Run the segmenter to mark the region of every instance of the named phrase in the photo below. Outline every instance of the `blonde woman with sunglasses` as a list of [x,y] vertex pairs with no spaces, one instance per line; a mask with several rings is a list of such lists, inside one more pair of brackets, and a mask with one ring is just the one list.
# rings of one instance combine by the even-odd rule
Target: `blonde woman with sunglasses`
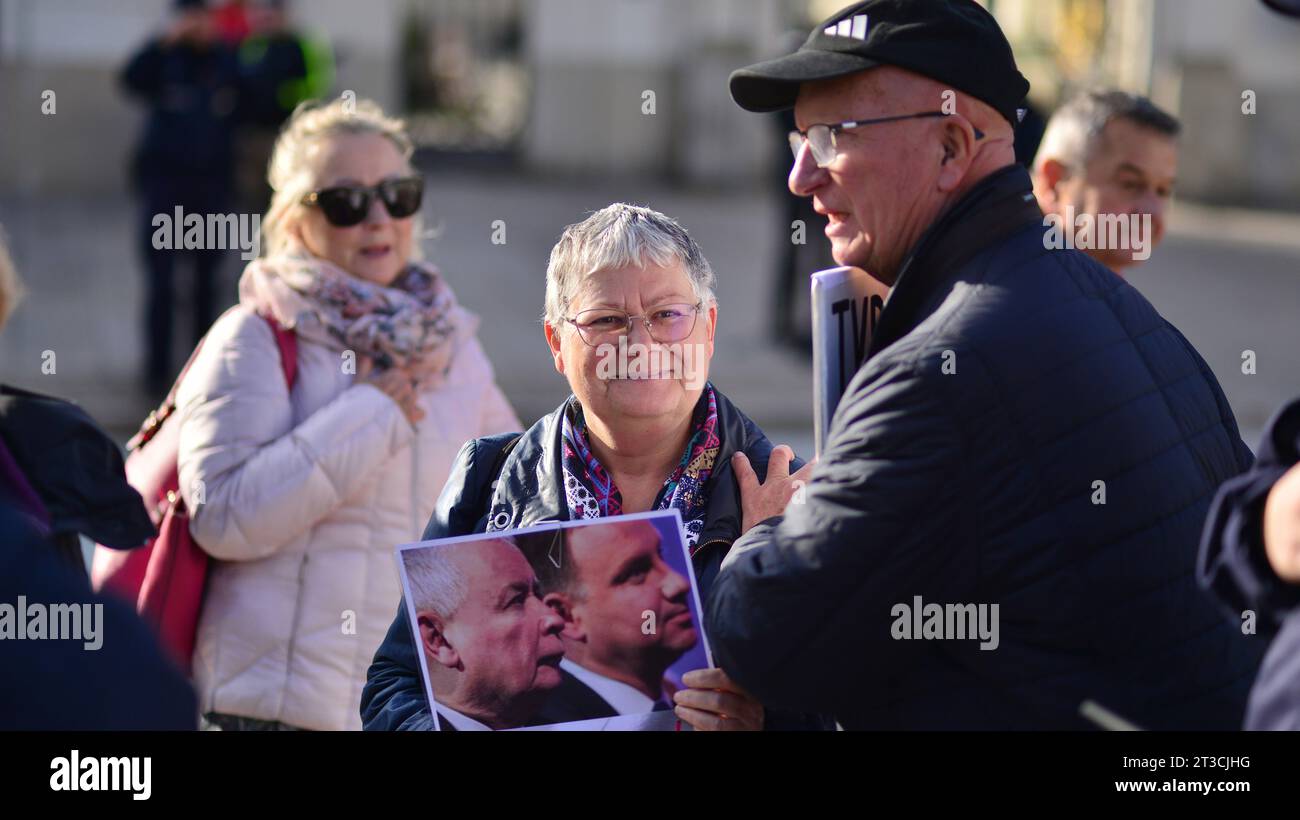
[[[401,594],[392,554],[394,545],[418,537],[464,440],[521,428],[475,335],[478,319],[460,306],[438,269],[420,260],[417,242],[423,182],[410,165],[412,146],[402,124],[368,101],[336,102],[297,110],[277,140],[268,174],[275,195],[263,222],[263,256],[248,265],[239,282],[240,305],[216,322],[180,388],[180,485],[192,512],[191,533],[213,560],[192,664],[206,726],[224,729],[360,729],[356,707],[372,649],[384,634]],[[287,385],[276,336],[265,316],[295,333],[296,379]]]

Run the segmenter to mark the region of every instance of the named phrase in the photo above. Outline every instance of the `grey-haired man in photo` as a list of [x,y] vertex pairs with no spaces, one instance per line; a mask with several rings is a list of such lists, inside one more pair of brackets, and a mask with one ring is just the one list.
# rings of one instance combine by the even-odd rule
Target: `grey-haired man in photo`
[[537,578],[512,538],[495,538],[448,544],[438,544],[404,552],[401,558],[406,569],[419,643],[424,653],[430,688],[436,701],[441,731],[475,731],[513,728],[528,725],[549,694],[561,684],[560,662],[565,654],[559,634],[564,622],[543,603]]
[[[1223,392],[1197,351],[1134,288],[1079,250],[1051,250],[1027,170],[1015,163],[1012,137],[1028,86],[995,19],[972,0],[867,0],[820,23],[796,53],[734,72],[729,82],[733,98],[748,111],[795,110],[790,188],[829,218],[826,232],[836,262],[862,268],[891,288],[864,361],[839,402],[823,451],[803,487],[771,466],[763,485],[738,458],[746,533],[735,543],[710,591],[705,618],[717,662],[766,705],[833,714],[845,729],[1084,729],[1081,706],[1089,700],[1146,729],[1238,728],[1263,646],[1216,610],[1194,574],[1200,525],[1218,485],[1252,461]],[[898,635],[891,610],[918,597],[939,606],[999,606],[999,645],[982,651],[977,635]]]

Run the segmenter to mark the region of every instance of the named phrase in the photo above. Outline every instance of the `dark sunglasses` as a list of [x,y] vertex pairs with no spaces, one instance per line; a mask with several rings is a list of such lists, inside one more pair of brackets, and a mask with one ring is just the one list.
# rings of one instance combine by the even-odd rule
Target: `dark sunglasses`
[[374,196],[378,195],[391,217],[395,219],[407,218],[418,212],[422,202],[423,180],[419,176],[386,180],[374,186],[341,186],[322,189],[305,195],[301,201],[305,205],[319,207],[329,223],[337,227],[352,227],[364,221],[370,210]]

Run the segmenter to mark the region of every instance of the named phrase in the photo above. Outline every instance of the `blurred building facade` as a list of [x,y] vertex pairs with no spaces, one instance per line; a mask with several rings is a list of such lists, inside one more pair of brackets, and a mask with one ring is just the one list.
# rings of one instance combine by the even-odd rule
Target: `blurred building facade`
[[[332,43],[337,57],[337,91],[351,90],[411,116],[418,142],[438,148],[499,151],[529,171],[558,175],[650,175],[691,184],[745,184],[772,179],[772,164],[786,161],[770,122],[734,107],[726,93],[726,77],[738,65],[779,53],[789,44],[788,33],[849,4],[835,0],[300,0],[290,5],[293,19]],[[1050,111],[1066,93],[1094,84],[1115,85],[1150,96],[1183,119],[1186,127],[1179,187],[1182,197],[1216,203],[1300,209],[1300,22],[1276,16],[1254,0],[984,0],[1007,30],[1042,110]],[[0,173],[0,187],[7,191],[80,193],[120,189],[141,113],[122,96],[115,77],[126,56],[165,21],[170,0],[0,0]],[[41,113],[46,91],[55,91],[55,113]],[[1254,114],[1242,113],[1247,91],[1253,92]]]
[[[171,16],[172,0],[0,0],[0,110],[5,114],[0,130],[0,190],[22,194],[55,193],[101,193],[120,189],[126,184],[128,163],[144,112],[124,96],[116,77],[130,55],[152,35],[162,32]],[[337,59],[337,89],[353,89],[390,107],[398,102],[399,70],[397,42],[405,0],[290,0],[290,19],[333,45]],[[54,92],[54,113],[42,112],[47,92]]]
[[642,0],[533,0],[527,4],[528,55],[534,78],[532,117],[524,146],[528,164],[536,168],[600,175],[642,173],[701,183],[741,181],[765,175],[763,165],[777,159],[772,129],[732,104],[725,88],[732,69],[776,51],[782,32],[801,5],[783,0],[662,0],[653,3]]
[[1178,187],[1180,197],[1209,203],[1300,210],[1300,21],[1276,14],[1256,0],[989,0],[988,4],[1008,34],[1021,65],[1032,84],[1031,98],[1042,110],[1050,111],[1068,94],[1091,85],[1111,85],[1148,96],[1183,120]]

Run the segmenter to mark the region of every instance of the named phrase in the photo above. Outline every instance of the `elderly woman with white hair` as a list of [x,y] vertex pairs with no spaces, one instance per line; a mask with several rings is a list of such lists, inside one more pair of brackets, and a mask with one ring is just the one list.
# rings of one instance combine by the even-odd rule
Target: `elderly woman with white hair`
[[[192,515],[191,533],[212,560],[192,666],[207,726],[228,729],[359,729],[356,709],[369,651],[378,641],[401,592],[393,564],[393,546],[417,536],[464,440],[520,427],[475,336],[477,317],[460,307],[440,272],[419,259],[417,237],[423,182],[410,165],[412,146],[402,124],[368,101],[299,107],[278,138],[269,168],[273,199],[263,224],[263,256],[248,265],[239,283],[240,304],[215,323],[176,394],[180,426],[179,479]],[[281,343],[268,320],[294,332],[296,376],[290,386],[282,369]]]
[[[779,479],[755,488],[781,502],[789,498],[791,450],[773,446],[758,427],[707,380],[717,320],[714,274],[698,246],[676,221],[647,208],[616,203],[567,228],[550,255],[543,329],[556,370],[567,378],[573,395],[522,434],[479,438],[465,444],[424,535],[426,539],[528,526],[542,521],[581,519],[674,508],[680,510],[701,594],[706,592],[731,544],[751,522],[743,521],[738,475],[748,482],[770,473]],[[360,707],[366,729],[429,729],[433,723],[420,678],[418,657],[405,612],[402,608],[374,659]],[[678,717],[698,729],[756,729],[779,726],[823,728],[816,717],[773,716],[729,679],[724,670],[699,670],[686,674],[672,697]],[[642,705],[647,713],[659,692],[600,692],[615,714],[632,714],[612,704]],[[733,456],[747,460],[753,469],[733,465]]]

